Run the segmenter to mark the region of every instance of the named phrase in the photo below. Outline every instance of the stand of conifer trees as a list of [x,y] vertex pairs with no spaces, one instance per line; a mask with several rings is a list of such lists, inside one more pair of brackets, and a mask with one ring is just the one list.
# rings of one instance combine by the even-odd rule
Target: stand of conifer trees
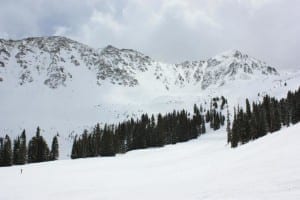
[[206,132],[205,122],[210,122],[210,126],[215,130],[219,129],[224,124],[225,118],[221,112],[217,112],[215,108],[208,110],[205,115],[202,106],[198,107],[194,104],[194,113],[192,117],[186,110],[174,111],[165,115],[159,114],[156,119],[153,114],[150,118],[147,114],[144,114],[137,120],[132,119],[116,125],[107,125],[106,123],[102,129],[98,123],[90,134],[86,129],[80,137],[75,137],[73,144],[71,155],[72,159],[88,157],[103,156],[113,156],[117,153],[124,153],[131,150],[152,147],[161,147],[167,144],[175,144],[179,142],[184,142],[197,137]]
[[232,147],[236,147],[240,144],[244,144],[251,140],[254,140],[265,135],[269,132],[274,132],[279,130],[283,126],[289,126],[291,123],[294,124],[300,121],[300,87],[297,91],[293,92],[289,91],[286,98],[283,98],[279,100],[272,98],[267,95],[264,97],[262,102],[258,103],[252,103],[252,109],[247,98],[246,100],[246,111],[240,108],[235,109],[234,113],[234,117],[231,129],[227,127],[228,135],[228,142],[230,142]]
[[35,136],[30,140],[27,149],[26,140],[26,133],[24,129],[21,135],[14,140],[13,145],[10,138],[7,134],[4,138],[0,138],[0,166],[22,165],[28,163],[45,162],[43,161],[57,160],[59,155],[59,149],[57,135],[53,138],[51,151],[50,151],[46,142],[40,134],[40,128],[38,127],[36,132],[36,136]]

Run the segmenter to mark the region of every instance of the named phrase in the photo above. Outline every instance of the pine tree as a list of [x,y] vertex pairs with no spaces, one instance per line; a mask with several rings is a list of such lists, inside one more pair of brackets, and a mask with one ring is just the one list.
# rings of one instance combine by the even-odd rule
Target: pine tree
[[231,137],[230,139],[231,143],[231,147],[234,148],[238,146],[239,139],[239,135],[237,134],[239,134],[238,130],[239,128],[238,121],[235,108],[234,109],[234,119],[232,124]]
[[165,142],[165,127],[164,127],[165,125],[163,121],[163,117],[162,117],[161,113],[159,113],[157,119],[157,141],[156,145],[160,147],[163,146],[164,146]]
[[211,115],[209,109],[206,113],[205,119],[207,124],[209,122],[210,122],[211,119],[210,118]]
[[52,141],[50,156],[50,160],[57,160],[59,156],[59,147],[58,140],[57,136],[55,136]]
[[227,108],[227,118],[226,116],[227,120],[226,130],[227,132],[227,143],[230,143],[231,141],[231,129],[230,125],[231,127],[230,120],[230,119],[228,107]]
[[7,135],[6,135],[4,140],[3,151],[3,166],[11,166],[12,164],[12,147],[10,137]]
[[256,115],[254,111],[254,109],[252,114],[251,112],[251,115],[249,123],[250,127],[250,131],[249,133],[250,137],[249,139],[253,140],[257,138],[257,130],[258,132],[257,128],[257,124]]
[[274,124],[273,131],[277,131],[281,129],[281,122],[280,118],[281,120],[281,115],[279,109],[278,102],[274,100],[274,106],[273,110],[274,108],[273,114],[274,112]]
[[246,110],[247,118],[250,119],[251,115],[251,111],[250,104],[248,99],[246,99]]
[[268,126],[266,111],[265,111],[264,107],[262,107],[260,112],[259,121],[260,122],[259,129],[259,134],[258,132],[259,137],[265,136],[267,134]]
[[204,116],[202,116],[201,123],[201,132],[202,134],[206,133],[206,129],[205,124]]
[[75,136],[72,147],[71,155],[71,159],[74,159],[79,158],[78,152],[79,146],[77,142],[77,136]]
[[96,141],[96,155],[99,156],[101,151],[101,143],[100,145],[101,139],[101,132],[100,125],[98,122],[95,128],[96,139],[95,137]]
[[49,155],[49,149],[47,144],[43,137],[40,134],[40,128],[38,127],[36,132],[36,136],[32,138],[29,142],[28,149],[28,161],[29,163],[40,162],[48,161],[50,156]]
[[18,136],[16,140],[15,138],[13,145],[14,143],[13,148],[13,163],[14,165],[23,164],[21,163],[20,162],[20,156],[21,158],[20,153],[20,139]]
[[103,135],[101,140],[101,144],[102,148],[100,155],[103,156],[115,156],[114,146],[113,141],[113,136],[111,132],[110,134],[109,128],[105,124]]
[[227,100],[223,97],[225,96],[221,96],[221,101],[222,99],[221,106],[221,110],[223,110],[225,105],[227,102]]
[[23,130],[21,136],[19,136],[14,140],[13,145],[13,164],[17,165],[21,165],[26,163],[27,154],[26,145],[26,137],[25,130]]
[[21,134],[20,141],[20,164],[25,164],[27,161],[27,148],[26,144],[27,146],[26,141],[26,133],[25,129],[24,129]]
[[4,166],[4,159],[3,161],[4,155],[4,140],[1,136],[0,138],[0,166]]

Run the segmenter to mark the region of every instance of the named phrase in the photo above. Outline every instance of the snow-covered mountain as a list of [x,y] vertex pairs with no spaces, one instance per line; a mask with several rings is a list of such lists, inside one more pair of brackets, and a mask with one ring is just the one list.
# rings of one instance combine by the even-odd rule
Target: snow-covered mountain
[[139,52],[129,49],[119,49],[109,45],[101,50],[97,50],[64,37],[53,37],[29,38],[15,41],[9,40],[0,40],[0,73],[2,82],[11,81],[18,83],[20,85],[36,83],[37,84],[44,84],[53,89],[60,87],[67,87],[70,81],[81,81],[79,77],[74,76],[73,71],[79,68],[93,73],[93,81],[100,86],[106,81],[110,83],[127,87],[133,87],[142,83],[138,74],[146,74],[154,80],[161,83],[167,90],[176,87],[184,87],[190,85],[196,85],[200,88],[205,89],[213,85],[222,85],[231,80],[240,79],[252,79],[250,78],[257,75],[274,76],[279,75],[275,68],[270,67],[265,63],[251,57],[236,50],[227,52],[205,61],[195,61],[191,62],[187,61],[179,64],[167,64],[155,61]]
[[70,134],[81,133],[83,128],[89,128],[99,122],[114,123],[132,117],[136,117],[145,112],[150,113],[167,112],[184,108],[190,110],[195,102],[208,106],[211,98],[222,95],[228,98],[230,109],[239,104],[243,104],[246,98],[253,100],[259,100],[264,93],[280,97],[285,96],[288,90],[293,90],[299,88],[300,71],[289,72],[276,69],[261,61],[236,50],[228,51],[207,60],[189,61],[176,64],[170,64],[157,61],[139,52],[129,49],[119,49],[112,46],[108,46],[102,49],[94,49],[88,46],[64,37],[52,37],[45,37],[29,38],[21,40],[0,40],[0,137],[6,134],[15,135],[20,134],[22,129],[26,129],[29,135],[33,135],[37,126],[41,127],[45,136],[50,140],[58,131],[61,136],[60,142],[68,141],[64,151],[70,153],[70,144],[67,138]]

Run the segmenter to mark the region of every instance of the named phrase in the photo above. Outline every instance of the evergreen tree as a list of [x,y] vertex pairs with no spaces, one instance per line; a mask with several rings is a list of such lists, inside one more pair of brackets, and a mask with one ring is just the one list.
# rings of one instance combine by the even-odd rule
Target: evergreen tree
[[227,106],[227,118],[226,116],[227,120],[226,130],[227,132],[227,143],[230,143],[231,141],[231,133],[230,120],[229,111]]
[[14,165],[17,164],[15,165],[19,164],[23,164],[21,163],[20,162],[20,156],[21,158],[20,153],[20,145],[21,147],[20,143],[20,139],[18,136],[17,139],[14,140],[13,151],[13,163]]
[[232,124],[234,125],[232,125],[231,136],[230,134],[231,138],[230,139],[231,143],[231,147],[234,148],[238,146],[239,138],[238,133],[239,135],[238,130],[238,123],[236,113],[235,107],[234,109],[234,119]]
[[101,149],[100,155],[103,156],[114,156],[115,154],[113,140],[113,135],[109,130],[109,129],[106,124],[104,130],[103,135],[101,141],[102,151]]
[[227,105],[227,101],[224,96],[221,96],[221,101],[222,99],[221,106],[221,110],[223,110],[225,105],[226,103]]
[[40,134],[40,128],[38,127],[37,129],[36,136],[32,138],[29,142],[28,149],[28,161],[29,163],[40,162],[48,161],[50,156],[49,155],[49,149],[47,144],[43,137]]
[[251,115],[251,111],[250,104],[248,99],[246,99],[246,110],[247,118],[250,119]]
[[21,134],[20,139],[20,159],[19,157],[20,164],[25,164],[27,161],[27,150],[26,135],[25,129],[24,129]]
[[96,137],[95,135],[96,145],[96,155],[99,156],[101,151],[101,143],[100,145],[101,139],[101,132],[100,125],[98,122],[95,128],[95,133]]
[[3,161],[4,155],[4,140],[1,136],[0,138],[0,166],[4,166],[4,159]]
[[74,139],[72,147],[71,155],[71,159],[81,158],[80,157],[78,151],[79,150],[79,146],[77,142],[77,135]]
[[50,160],[57,160],[59,156],[59,147],[58,140],[57,136],[55,136],[52,141],[50,156]]
[[26,145],[26,137],[25,130],[23,130],[21,136],[19,136],[14,140],[13,145],[13,164],[17,165],[21,165],[26,163],[27,154]]
[[10,137],[7,135],[6,135],[4,140],[3,149],[3,155],[2,166],[11,166],[12,164],[12,147]]
[[202,134],[206,133],[205,121],[203,116],[202,115],[201,122],[201,132]]

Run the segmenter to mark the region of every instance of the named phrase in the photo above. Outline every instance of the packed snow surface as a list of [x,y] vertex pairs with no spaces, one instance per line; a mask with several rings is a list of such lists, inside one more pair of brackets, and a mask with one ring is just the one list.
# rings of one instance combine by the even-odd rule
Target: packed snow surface
[[[4,168],[0,168],[0,176],[1,200],[13,200],[17,199],[28,200],[42,199],[47,200],[82,200],[103,199],[116,200],[125,199],[138,200],[169,199],[173,200],[210,199],[247,199],[251,200],[282,199],[297,200],[300,196],[300,158],[299,154],[300,146],[300,124],[293,126],[274,133],[234,149],[227,146],[225,129],[209,133],[189,142],[158,148],[133,151],[116,157],[80,159],[76,160],[65,160],[21,166],[16,166]],[[19,173],[22,167],[23,173]]]

